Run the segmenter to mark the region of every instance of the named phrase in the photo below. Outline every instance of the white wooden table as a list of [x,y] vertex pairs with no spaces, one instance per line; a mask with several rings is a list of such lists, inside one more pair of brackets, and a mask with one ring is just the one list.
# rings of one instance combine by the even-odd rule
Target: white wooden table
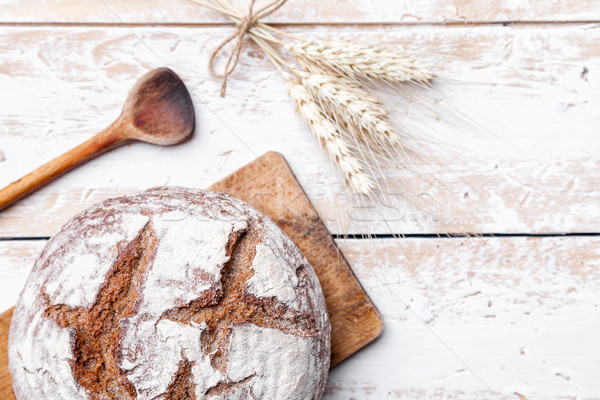
[[[360,210],[294,110],[280,77],[256,48],[248,44],[228,85],[228,97],[219,98],[219,82],[209,76],[206,62],[213,47],[234,29],[224,17],[183,0],[46,0],[1,0],[0,5],[0,186],[7,184],[94,134],[117,116],[129,85],[145,71],[165,64],[185,79],[194,100],[199,124],[193,141],[169,149],[135,143],[107,154],[74,171],[0,214],[0,310],[13,306],[30,267],[49,236],[78,211],[106,198],[159,185],[205,187],[269,150],[282,151],[386,321],[382,338],[331,371],[325,399],[600,399],[600,132],[600,0],[465,1],[459,0],[323,0],[291,1],[268,20],[304,37],[337,38],[384,43],[411,53],[422,53],[436,60],[440,77],[434,96],[443,100],[434,113],[415,115],[443,137],[452,130],[454,145],[430,162],[418,164],[422,176],[406,171],[388,174],[391,204]],[[402,103],[394,105],[394,115],[406,113]]]

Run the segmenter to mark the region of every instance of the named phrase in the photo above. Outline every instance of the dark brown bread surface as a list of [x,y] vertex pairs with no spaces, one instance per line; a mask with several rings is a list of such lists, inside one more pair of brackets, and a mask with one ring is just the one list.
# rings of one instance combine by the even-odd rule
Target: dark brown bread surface
[[329,365],[330,329],[322,293],[313,270],[297,248],[272,222],[243,202],[222,194],[179,188],[157,188],[137,195],[108,200],[78,215],[51,240],[36,263],[15,310],[10,334],[9,357],[17,398],[122,399],[239,399],[244,398],[319,399],[323,391]]
[[[51,319],[61,328],[70,328],[74,333],[73,346],[74,358],[71,362],[71,368],[76,381],[96,398],[112,398],[133,399],[136,395],[135,387],[128,380],[125,373],[118,365],[119,342],[122,336],[121,320],[134,314],[136,300],[140,297],[141,285],[144,273],[150,265],[157,246],[156,235],[149,222],[134,240],[121,248],[114,266],[109,272],[93,306],[88,309],[80,307],[70,307],[63,304],[47,306],[44,311],[44,317]],[[49,302],[46,293],[42,290],[41,296]]]

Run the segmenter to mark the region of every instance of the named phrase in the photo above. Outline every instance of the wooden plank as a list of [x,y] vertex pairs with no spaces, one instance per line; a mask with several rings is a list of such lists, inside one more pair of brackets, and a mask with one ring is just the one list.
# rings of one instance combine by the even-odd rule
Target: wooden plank
[[398,398],[431,399],[515,399],[598,398],[600,383],[595,376],[600,359],[600,344],[592,333],[600,328],[598,292],[600,288],[600,237],[578,237],[514,238],[478,238],[339,241],[341,248],[361,281],[384,316],[386,330],[377,342],[332,372],[329,382],[332,398],[341,399],[352,397],[363,399]]
[[[205,64],[211,49],[231,30],[221,27],[207,28],[17,27],[0,29],[0,85],[9,96],[0,96],[0,184],[4,186],[94,134],[116,117],[130,85],[145,71],[166,61],[186,82],[195,101],[198,126],[194,140],[169,149],[136,144],[114,151],[72,172],[0,215],[0,237],[49,236],[76,212],[102,199],[154,186],[170,184],[203,188],[267,151],[274,150],[284,153],[329,230],[337,234],[355,233],[534,232],[599,232],[600,226],[596,204],[600,203],[600,187],[597,126],[600,122],[600,54],[597,50],[600,29],[595,25],[432,27],[294,28],[294,33],[386,43],[434,59],[440,79],[432,94],[424,92],[420,94],[435,104],[435,113],[418,108],[408,114],[399,92],[390,104],[393,116],[408,126],[408,132],[417,135],[434,132],[434,139],[455,146],[438,151],[429,162],[416,162],[421,176],[406,171],[389,173],[386,203],[364,210],[344,188],[340,178],[293,109],[280,77],[254,46],[246,46],[238,68],[229,80],[227,98],[218,97],[220,82],[209,76]],[[423,155],[431,153],[431,146],[424,142],[414,145]]]
[[27,276],[35,260],[41,251],[46,242],[45,240],[33,241],[0,241],[0,279],[1,285],[0,306],[0,310],[4,311],[13,306],[24,285]]
[[[596,368],[600,360],[600,345],[595,334],[600,328],[598,293],[600,289],[600,237],[564,237],[523,238],[519,237],[493,238],[336,240],[357,276],[383,315],[386,328],[378,340],[331,371],[325,400],[339,400],[352,398],[369,400],[390,399],[547,399],[566,398],[597,399],[600,388]],[[0,242],[0,272],[22,254],[22,264],[13,274],[25,276],[40,247],[40,242]],[[1,304],[14,302],[16,298],[4,295],[12,283],[0,279]]]
[[[417,2],[406,0],[391,1],[387,0],[368,0],[334,1],[305,0],[300,4],[296,2],[290,2],[267,20],[278,23],[442,23],[455,22],[556,21],[598,21],[600,17],[600,4],[595,0],[569,0],[557,2],[550,0],[538,0],[526,3],[507,0],[489,0],[474,2],[459,0],[422,0]],[[128,23],[132,24],[147,23],[220,23],[228,20],[187,0],[175,0],[166,4],[159,0],[132,0],[125,2],[114,0],[88,1],[66,0],[48,0],[41,4],[33,0],[5,0],[0,5],[0,21],[6,23]],[[248,0],[234,0],[231,3],[246,11]],[[259,5],[268,1],[257,1]]]
[[[331,366],[333,367],[378,337],[382,330],[382,321],[378,312],[355,277],[351,269],[305,194],[282,155],[274,152],[269,152],[209,188],[236,196],[252,205],[269,217],[295,242],[313,267],[319,278],[324,294],[331,325]],[[6,347],[12,309],[0,315],[0,352],[0,398],[9,399],[13,397],[6,354]]]

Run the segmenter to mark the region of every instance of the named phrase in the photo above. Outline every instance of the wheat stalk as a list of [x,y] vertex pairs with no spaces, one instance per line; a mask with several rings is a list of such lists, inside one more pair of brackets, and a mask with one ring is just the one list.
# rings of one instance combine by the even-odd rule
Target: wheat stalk
[[309,126],[312,132],[326,150],[337,166],[349,185],[354,191],[370,196],[375,188],[375,184],[372,178],[366,173],[364,164],[354,152],[338,126],[325,115],[321,110],[313,97],[299,81],[287,76],[286,79],[286,84],[288,91],[296,106],[297,111]]
[[327,42],[315,40],[311,41],[299,42],[284,45],[285,48],[293,54],[301,65],[305,66],[311,64],[339,75],[343,75],[353,79],[360,78],[381,81],[391,84],[406,82],[413,82],[423,84],[427,83],[435,77],[430,66],[413,58],[388,49],[370,46],[359,43],[344,41]]

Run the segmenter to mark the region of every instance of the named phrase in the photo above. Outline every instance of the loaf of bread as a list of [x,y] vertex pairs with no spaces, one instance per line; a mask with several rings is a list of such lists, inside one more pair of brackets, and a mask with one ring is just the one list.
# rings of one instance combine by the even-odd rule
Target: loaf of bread
[[9,336],[9,363],[15,394],[19,400],[52,399],[223,399],[316,400],[321,398],[329,369],[330,349],[330,326],[323,295],[316,274],[298,248],[274,223],[244,202],[223,194],[180,188],[155,188],[139,194],[112,199],[92,207],[73,218],[47,244],[32,270],[15,309]]

